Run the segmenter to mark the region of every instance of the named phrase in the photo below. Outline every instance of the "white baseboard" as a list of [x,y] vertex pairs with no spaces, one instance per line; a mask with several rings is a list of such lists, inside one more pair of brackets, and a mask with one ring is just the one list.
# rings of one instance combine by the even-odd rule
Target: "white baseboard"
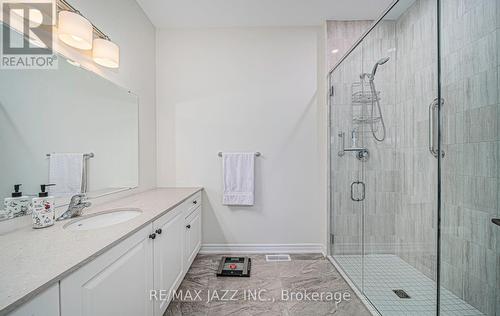
[[202,254],[251,254],[249,253],[258,254],[294,253],[320,253],[325,255],[324,245],[320,244],[202,244],[200,252]]

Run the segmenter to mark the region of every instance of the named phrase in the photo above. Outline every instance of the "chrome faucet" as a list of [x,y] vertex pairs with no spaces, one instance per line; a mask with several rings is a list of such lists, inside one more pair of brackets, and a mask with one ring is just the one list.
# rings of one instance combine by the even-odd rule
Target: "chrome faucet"
[[73,196],[72,195],[67,211],[63,213],[60,217],[57,218],[57,222],[58,221],[79,216],[81,216],[84,208],[92,206],[90,202],[85,202],[86,198],[86,194],[77,194]]

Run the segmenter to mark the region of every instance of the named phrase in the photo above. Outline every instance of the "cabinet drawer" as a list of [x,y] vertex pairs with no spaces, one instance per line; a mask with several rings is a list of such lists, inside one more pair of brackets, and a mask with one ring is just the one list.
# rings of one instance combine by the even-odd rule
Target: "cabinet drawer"
[[193,212],[201,206],[201,201],[202,203],[201,196],[201,192],[199,192],[189,198],[188,199],[185,203],[188,205],[186,215],[185,214],[186,219],[193,214]]
[[201,207],[197,206],[185,214],[185,220],[186,224],[189,224],[193,219],[196,216],[201,212]]
[[183,202],[168,212],[157,219],[155,221],[153,224],[154,231],[155,230],[160,227],[170,220],[176,217],[179,213],[183,213],[186,217],[194,211],[201,203],[201,192],[199,192],[189,197]]

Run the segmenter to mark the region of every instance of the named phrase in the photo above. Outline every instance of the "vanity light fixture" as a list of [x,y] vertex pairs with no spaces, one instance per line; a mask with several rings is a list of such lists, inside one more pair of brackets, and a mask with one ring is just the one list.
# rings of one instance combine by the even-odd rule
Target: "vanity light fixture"
[[118,68],[120,63],[119,58],[120,60],[119,51],[119,46],[113,42],[108,39],[110,38],[97,38],[93,40],[93,45],[92,56],[94,61],[98,64],[105,67],[112,68]]
[[88,50],[92,49],[93,31],[93,25],[84,17],[77,12],[73,12],[64,10],[59,12],[58,17],[58,30],[59,38],[65,43],[70,46],[80,49],[84,50]]
[[120,63],[119,47],[116,43],[112,42],[110,38],[87,19],[74,7],[65,0],[56,0],[59,13],[59,38],[68,45],[81,49],[88,50],[92,49],[92,59],[99,65],[110,68],[118,68]]

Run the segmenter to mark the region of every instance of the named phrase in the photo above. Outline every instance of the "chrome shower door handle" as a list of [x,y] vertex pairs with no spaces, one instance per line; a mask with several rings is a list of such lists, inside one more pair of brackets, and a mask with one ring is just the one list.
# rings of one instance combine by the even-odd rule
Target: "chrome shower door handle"
[[[365,183],[360,181],[355,181],[351,183],[350,191],[351,195],[351,200],[357,202],[363,201],[365,198]],[[360,184],[362,188],[362,194],[360,198],[355,198],[354,195],[354,187],[356,184],[357,188]]]
[[437,98],[430,103],[428,108],[429,122],[429,151],[436,159],[439,155],[439,151],[436,145],[439,140],[437,134],[437,127],[439,123],[437,120],[438,116],[434,114],[439,110],[440,105],[443,105],[443,98],[440,103]]
[[434,112],[436,107],[435,106],[437,99],[435,99],[429,104],[428,113],[429,118],[428,119],[429,129],[428,127],[429,141],[429,151],[434,157],[438,157],[438,156],[434,148],[434,120]]

